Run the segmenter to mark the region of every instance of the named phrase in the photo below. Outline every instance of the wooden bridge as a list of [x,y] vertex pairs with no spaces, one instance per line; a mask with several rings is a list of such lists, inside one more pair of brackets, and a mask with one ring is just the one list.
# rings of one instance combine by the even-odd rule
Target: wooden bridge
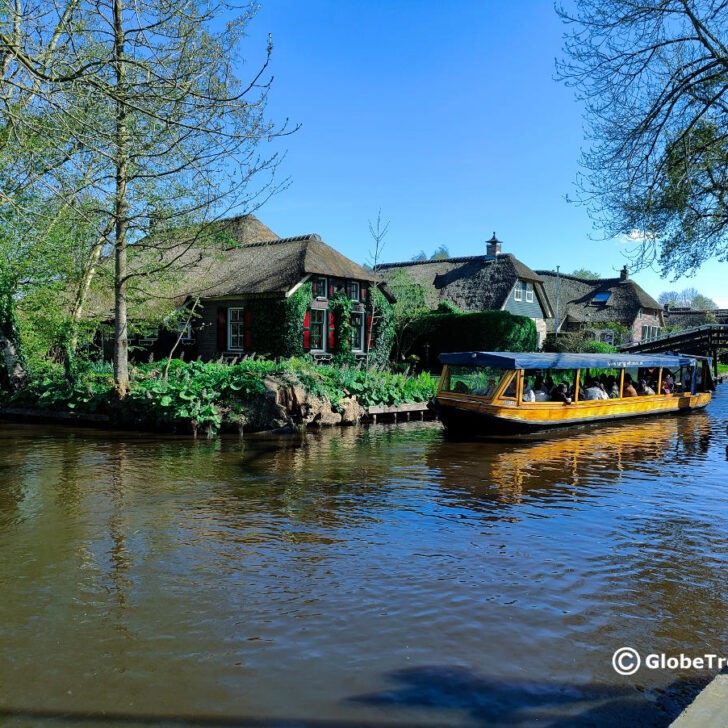
[[630,353],[660,353],[675,352],[712,357],[715,376],[717,376],[717,368],[719,351],[728,349],[728,324],[707,324],[661,335],[630,344],[624,344],[618,347],[622,351]]

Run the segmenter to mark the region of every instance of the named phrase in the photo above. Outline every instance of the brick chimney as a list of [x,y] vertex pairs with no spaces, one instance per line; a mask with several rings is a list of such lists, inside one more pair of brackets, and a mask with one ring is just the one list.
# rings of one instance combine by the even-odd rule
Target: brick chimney
[[487,257],[494,257],[501,253],[501,242],[496,237],[495,231],[491,239],[487,241]]
[[628,270],[626,265],[624,265],[620,273],[620,281],[624,281],[628,279]]

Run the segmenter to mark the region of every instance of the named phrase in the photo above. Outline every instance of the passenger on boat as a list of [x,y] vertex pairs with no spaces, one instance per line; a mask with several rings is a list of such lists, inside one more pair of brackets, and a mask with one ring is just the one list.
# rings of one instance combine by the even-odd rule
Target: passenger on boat
[[637,390],[639,396],[650,396],[655,394],[655,391],[651,385],[651,382],[646,382],[648,381],[643,378],[639,380]]
[[634,386],[632,380],[631,375],[625,374],[624,378],[623,397],[637,397],[638,395],[637,391]]
[[674,379],[671,372],[669,370],[665,370],[663,374],[662,385],[661,384],[663,394],[674,394]]
[[530,382],[526,379],[522,397],[522,401],[527,402],[535,402],[536,400],[535,392],[531,386]]
[[479,396],[488,397],[492,397],[495,392],[496,386],[496,382],[494,378],[488,379],[487,386],[483,388],[474,389],[472,394]]
[[600,400],[608,398],[606,392],[601,387],[599,382],[589,376],[586,381],[586,388],[584,394],[584,400]]
[[606,389],[609,399],[618,399],[620,395],[619,392],[619,384],[615,376],[611,375],[607,378],[607,385]]
[[565,382],[561,382],[554,390],[552,394],[552,401],[558,401],[563,402],[569,404],[572,402],[572,398],[569,394],[569,385]]
[[538,375],[535,379],[534,387],[535,401],[540,402],[550,401],[550,396],[545,384],[542,376]]

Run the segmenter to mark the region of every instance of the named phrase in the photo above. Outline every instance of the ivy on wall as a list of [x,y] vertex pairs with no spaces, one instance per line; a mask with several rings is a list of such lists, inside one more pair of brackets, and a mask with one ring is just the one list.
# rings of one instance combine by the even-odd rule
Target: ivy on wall
[[330,297],[328,305],[329,311],[332,314],[334,322],[334,331],[336,350],[335,361],[342,364],[349,363],[354,363],[355,357],[352,352],[350,332],[350,320],[354,305],[350,297],[344,291],[338,291]]
[[[245,303],[246,311],[250,313],[251,348],[261,356],[280,357],[300,357],[304,355],[303,342],[303,333],[305,314],[313,299],[313,288],[311,283],[307,283],[287,299],[252,299]],[[369,364],[377,366],[387,363],[393,346],[395,326],[394,308],[380,291],[371,287],[365,310],[366,317],[373,314]],[[344,291],[338,291],[330,297],[328,307],[333,316],[336,347],[334,354],[337,363],[352,363],[357,359],[352,351],[350,336],[350,318],[355,304]]]
[[380,290],[372,287],[367,306],[367,316],[373,313],[372,324],[371,346],[369,360],[370,365],[381,366],[388,362],[393,348],[395,337],[395,313],[394,308]]
[[296,292],[286,299],[253,299],[245,303],[246,311],[250,312],[252,343],[252,349],[262,355],[286,357],[303,357],[303,329],[305,313],[312,299],[312,283],[305,283]]

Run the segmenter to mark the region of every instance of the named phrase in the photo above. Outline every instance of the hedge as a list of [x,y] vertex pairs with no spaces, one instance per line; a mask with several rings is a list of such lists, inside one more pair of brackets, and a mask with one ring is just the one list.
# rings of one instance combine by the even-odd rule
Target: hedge
[[439,354],[445,352],[480,350],[478,351],[536,351],[538,347],[538,336],[534,320],[527,317],[512,314],[505,311],[490,311],[488,312],[456,313],[441,313],[435,312],[426,314],[416,323],[417,331],[417,342],[414,348],[415,353],[425,362],[427,357],[425,345],[429,343],[429,366],[437,366]]

